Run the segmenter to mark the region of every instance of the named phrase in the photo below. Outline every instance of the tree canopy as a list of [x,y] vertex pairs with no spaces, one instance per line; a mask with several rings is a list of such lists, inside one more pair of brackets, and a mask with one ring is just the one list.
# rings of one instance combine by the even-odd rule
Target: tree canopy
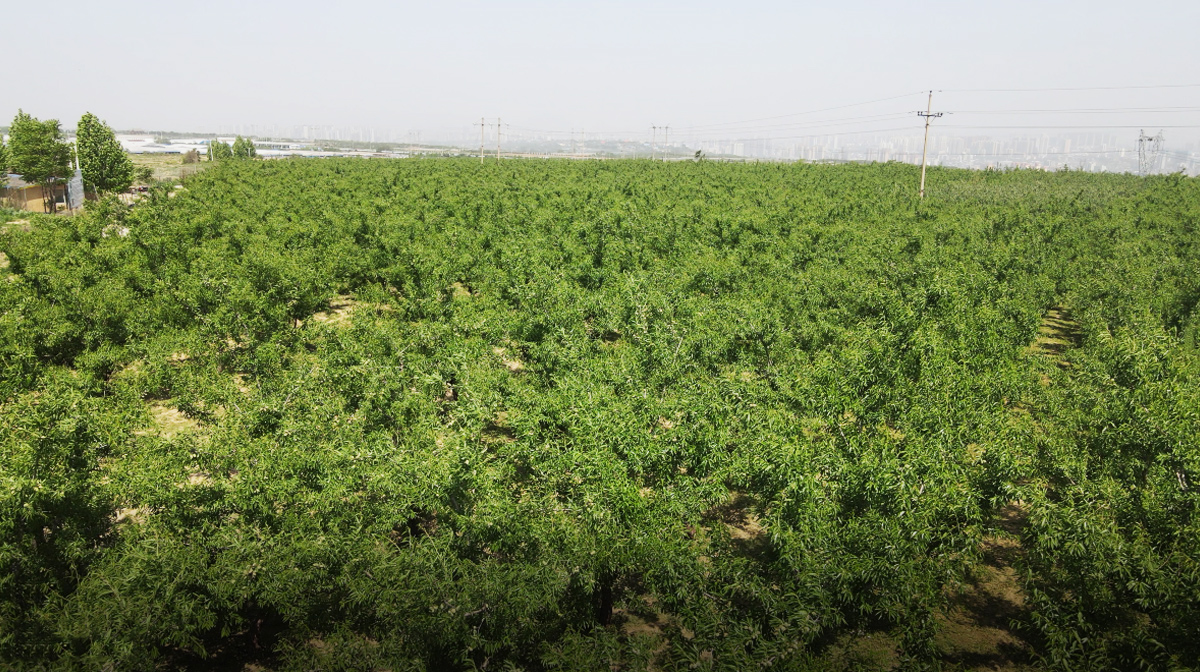
[[229,144],[218,140],[213,140],[209,147],[209,156],[212,161],[219,161],[231,158],[233,157],[233,152]]
[[9,147],[11,168],[27,182],[36,183],[44,186],[57,178],[65,178],[71,173],[70,147],[63,141],[63,134],[58,121],[54,119],[40,121],[19,109],[10,128],[10,142]]
[[85,183],[99,192],[123,191],[132,184],[134,175],[133,163],[117,141],[111,127],[89,112],[84,114],[79,121],[77,133],[80,167]]
[[252,159],[257,158],[257,152],[252,140],[238,136],[235,140],[232,147],[232,152],[233,158],[240,159]]
[[0,649],[4,669],[220,669],[253,662],[259,669],[552,670],[1140,669],[1200,670],[1200,488],[1200,245],[1200,180],[1186,177],[934,169],[940,189],[918,204],[919,167],[901,164],[792,165],[630,161],[326,161],[227,161],[195,176],[184,191],[160,185],[130,209],[111,198],[77,216],[0,228],[9,279],[0,288]]

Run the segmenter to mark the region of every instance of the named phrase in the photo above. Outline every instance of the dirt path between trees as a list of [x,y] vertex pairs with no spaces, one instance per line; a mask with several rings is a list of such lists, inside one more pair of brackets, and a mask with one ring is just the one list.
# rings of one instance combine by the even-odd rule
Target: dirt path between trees
[[[1025,552],[1021,544],[1021,533],[1030,512],[1023,502],[1014,499],[998,510],[981,544],[983,561],[962,591],[953,597],[938,638],[939,647],[945,654],[946,660],[972,670],[1012,671],[1033,669],[1033,648],[1013,625],[1028,618],[1028,606],[1016,569]],[[1057,305],[1046,311],[1039,326],[1038,334],[1028,348],[1029,353],[1048,359],[1061,369],[1068,370],[1073,366],[1065,354],[1079,342],[1080,328],[1065,306]],[[1052,385],[1052,379],[1043,373],[1040,380],[1043,385]]]

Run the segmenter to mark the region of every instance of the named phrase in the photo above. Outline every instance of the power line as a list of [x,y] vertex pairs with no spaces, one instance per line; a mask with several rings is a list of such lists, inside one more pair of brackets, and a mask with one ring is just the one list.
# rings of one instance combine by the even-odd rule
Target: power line
[[[743,120],[677,127],[681,131],[694,131],[720,127],[739,126],[764,121],[768,121],[856,107],[906,98],[924,93],[924,90],[853,103],[798,112]],[[1171,85],[1146,85],[1123,87],[1083,87],[984,89],[946,89],[945,92],[1013,92],[1121,90],[1172,88],[1200,88],[1200,84],[1175,84]],[[615,131],[611,134],[629,133],[625,131]]]
[[1079,91],[1126,90],[1161,89],[1200,88],[1200,84],[1168,84],[1166,85],[1106,86],[1102,87],[1051,87],[1033,88],[959,89],[945,89],[944,91],[949,93],[1018,92],[1054,92]]
[[[977,129],[1128,129],[1141,128],[1145,125],[969,125],[947,124],[943,127],[950,128]],[[1159,128],[1185,129],[1200,128],[1200,125],[1164,125]]]
[[840,119],[827,119],[788,123],[716,129],[712,131],[692,131],[691,136],[702,136],[714,133],[736,133],[763,130],[814,127],[819,127],[825,125],[842,125],[846,123],[858,121],[862,122],[890,120],[901,118],[908,118],[911,112],[891,112],[857,117],[848,117]]
[[[788,136],[776,136],[769,138],[744,138],[735,140],[740,142],[762,140],[769,140],[773,141],[836,137],[858,135],[865,135],[903,130],[908,131],[915,131],[920,128],[909,125],[905,126],[893,127],[877,129],[859,129],[844,131],[838,131],[815,134]],[[731,141],[730,139],[716,139],[709,142],[726,142]]]
[[[889,121],[909,117],[910,112],[898,112],[893,112],[838,119],[826,119],[788,123],[715,129],[711,131],[694,131],[687,135],[704,137],[719,133],[724,134],[776,130],[812,128],[835,126],[842,126],[852,122],[868,123],[872,121]],[[521,127],[510,127],[529,132],[551,134],[567,134],[569,131],[551,131],[532,129]],[[623,133],[614,131],[602,132],[597,131],[597,135],[616,135]],[[666,129],[665,125],[651,128],[657,128]],[[677,131],[682,127],[676,126]]]
[[[1041,156],[1064,155],[1086,155],[1119,154],[1133,151],[1128,149],[1122,150],[1117,150],[1041,151],[1036,153],[1022,152],[960,152],[956,153],[942,152],[937,153],[936,157],[966,157],[989,156]],[[892,156],[917,156],[916,152],[887,152]]]
[[680,130],[691,130],[707,128],[718,126],[740,125],[744,124],[818,113],[867,105],[910,97],[924,93],[924,90],[893,96],[855,103],[806,111],[753,119],[682,127],[676,127]]
[[1141,113],[1175,113],[1200,111],[1200,107],[1192,106],[1179,106],[1175,107],[1143,108],[1136,107],[1122,108],[1056,108],[1034,109],[966,110],[953,110],[952,114],[1023,114],[1036,113],[1111,114],[1136,112]]

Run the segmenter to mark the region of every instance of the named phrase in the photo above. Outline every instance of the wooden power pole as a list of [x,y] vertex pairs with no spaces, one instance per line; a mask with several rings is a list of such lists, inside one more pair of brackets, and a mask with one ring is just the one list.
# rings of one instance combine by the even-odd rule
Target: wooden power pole
[[485,132],[486,127],[485,122],[485,118],[481,116],[481,120],[478,125],[480,126],[481,130],[481,140],[479,156],[481,161],[481,166],[484,162],[485,154],[484,152]]
[[932,93],[932,89],[929,93],[926,113],[917,112],[918,116],[924,117],[925,121],[925,133],[922,157],[921,178],[919,192],[919,197],[923,200],[925,193],[926,161],[929,130],[932,118],[941,117],[943,113],[931,113]]

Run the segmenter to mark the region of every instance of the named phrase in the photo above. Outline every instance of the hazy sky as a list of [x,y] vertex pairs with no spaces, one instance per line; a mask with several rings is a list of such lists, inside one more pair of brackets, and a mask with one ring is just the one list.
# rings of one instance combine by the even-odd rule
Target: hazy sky
[[[935,108],[961,110],[1153,108],[1125,113],[1017,113],[988,117],[959,114],[945,120],[946,125],[1065,125],[1144,124],[1148,127],[1200,125],[1200,87],[1078,92],[962,92],[958,90],[1200,84],[1200,2],[1016,1],[891,2],[856,0],[809,2],[590,2],[428,2],[207,0],[203,2],[65,1],[48,6],[35,2],[9,2],[3,18],[9,77],[0,91],[0,119],[9,120],[19,106],[37,117],[58,117],[69,127],[87,109],[116,127],[189,130],[236,124],[332,124],[397,129],[467,128],[482,115],[532,129],[638,130],[665,123],[675,128],[743,121],[936,89]],[[820,119],[916,110],[925,100],[918,95],[816,117]],[[1177,129],[1172,137],[1197,136],[1195,129]],[[919,124],[914,114],[901,123]]]

